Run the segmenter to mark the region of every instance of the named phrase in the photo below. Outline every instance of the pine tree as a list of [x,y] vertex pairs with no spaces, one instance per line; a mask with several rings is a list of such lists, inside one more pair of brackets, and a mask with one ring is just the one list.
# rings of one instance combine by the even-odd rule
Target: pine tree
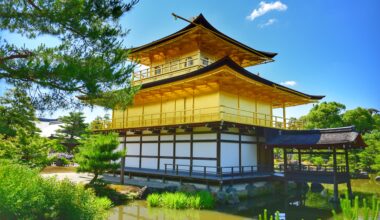
[[85,122],[85,118],[82,112],[70,112],[68,116],[64,116],[59,118],[59,119],[63,124],[64,125],[60,125],[60,129],[58,130],[57,131],[57,135],[63,145],[66,146],[68,151],[71,152],[75,146],[77,146],[82,135],[86,134],[87,132],[86,130],[88,126]]
[[85,139],[81,141],[79,148],[79,152],[75,156],[75,160],[79,165],[78,172],[89,172],[94,174],[94,178],[90,182],[90,184],[94,183],[97,179],[99,175],[103,174],[105,172],[117,169],[121,165],[116,161],[119,159],[125,154],[123,151],[117,151],[119,144],[118,138],[118,134],[114,133],[107,134],[93,134],[89,136]]

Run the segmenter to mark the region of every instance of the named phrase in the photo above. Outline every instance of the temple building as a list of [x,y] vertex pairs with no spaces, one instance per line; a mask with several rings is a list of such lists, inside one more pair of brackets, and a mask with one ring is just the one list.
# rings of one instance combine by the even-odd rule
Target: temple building
[[[215,28],[200,14],[181,30],[155,41],[132,49],[129,57],[147,68],[133,74],[133,86],[140,86],[139,92],[135,95],[133,105],[124,110],[113,109],[112,122],[101,126],[99,130],[116,131],[120,134],[120,148],[127,148],[126,156],[122,161],[122,182],[125,176],[148,176],[152,178],[176,179],[221,184],[273,177],[274,168],[273,159],[273,147],[296,147],[301,152],[304,148],[318,147],[316,140],[318,134],[314,135],[311,143],[301,143],[302,148],[298,148],[296,143],[281,145],[281,139],[275,139],[291,130],[295,136],[305,134],[298,131],[303,129],[302,123],[286,119],[286,108],[311,103],[316,103],[325,96],[308,94],[285,87],[246,70],[245,68],[274,61],[273,58],[278,54],[254,49],[227,36]],[[354,134],[354,139],[345,142],[345,148],[364,145]],[[274,109],[281,109],[282,115],[274,115]],[[327,143],[323,148],[332,151]],[[330,146],[342,146],[339,142]],[[302,170],[301,163],[298,171]],[[345,132],[356,132],[343,130]]]

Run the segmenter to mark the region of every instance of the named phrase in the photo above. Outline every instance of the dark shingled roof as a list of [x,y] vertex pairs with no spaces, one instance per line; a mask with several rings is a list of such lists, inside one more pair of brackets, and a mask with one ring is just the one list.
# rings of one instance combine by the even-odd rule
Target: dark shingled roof
[[271,59],[272,58],[278,54],[276,53],[256,50],[229,37],[218,30],[209,23],[202,14],[199,15],[192,21],[193,22],[182,29],[170,35],[160,39],[144,45],[138,47],[132,48],[132,53],[134,53],[142,50],[159,44],[175,38],[180,36],[186,33],[198,25],[200,25],[211,31],[215,33],[220,37],[228,42],[240,47],[241,47],[250,52],[253,53],[257,54],[257,55],[266,57]]
[[311,99],[316,100],[320,100],[326,96],[315,95],[311,95],[300,92],[286,87],[268,80],[261,77],[248,71],[234,62],[231,58],[225,57],[205,67],[195,71],[172,77],[148,83],[142,84],[141,89],[151,88],[152,87],[162,85],[180,80],[200,75],[207,72],[218,68],[223,66],[227,66],[237,72],[251,79],[269,86],[275,87],[278,89],[298,95],[305,96]]
[[343,147],[341,146],[346,145],[352,147],[365,147],[367,146],[364,142],[359,132],[355,131],[354,125],[349,127],[331,128],[327,129],[305,130],[289,130],[267,129],[265,130],[266,144],[267,146],[278,147],[289,147],[302,148],[317,147],[324,148],[334,146]]

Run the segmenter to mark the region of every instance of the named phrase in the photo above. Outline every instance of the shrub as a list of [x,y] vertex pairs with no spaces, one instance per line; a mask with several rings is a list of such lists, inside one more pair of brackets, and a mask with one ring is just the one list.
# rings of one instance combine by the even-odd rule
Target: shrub
[[152,194],[147,197],[147,202],[149,207],[158,207],[160,204],[160,195],[156,193],[154,193]]
[[108,211],[107,209],[111,207],[111,202],[105,198],[97,198],[93,190],[87,189],[82,185],[77,185],[67,180],[62,181],[58,181],[54,179],[45,179],[39,176],[38,172],[25,166],[0,161],[0,219],[91,219],[103,219],[107,217]]
[[213,197],[211,193],[207,191],[201,191],[193,193],[186,193],[182,192],[168,193],[168,192],[161,194],[154,193],[149,195],[147,199],[148,206],[153,207],[162,207],[174,209],[183,209],[187,208],[202,209],[206,209],[213,208],[215,202]]

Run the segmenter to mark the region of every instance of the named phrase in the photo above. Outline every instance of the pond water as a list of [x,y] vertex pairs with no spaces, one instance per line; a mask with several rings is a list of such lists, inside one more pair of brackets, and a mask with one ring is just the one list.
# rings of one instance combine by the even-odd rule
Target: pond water
[[[213,210],[176,210],[161,208],[149,208],[144,200],[136,201],[130,203],[126,205],[116,207],[111,210],[110,220],[133,219],[152,219],[157,220],[202,219],[238,220],[247,219],[258,219],[257,215],[262,213],[264,209],[268,209],[268,213],[273,213],[277,210],[286,214],[286,219],[323,219],[332,219],[332,214],[333,204],[329,202],[329,197],[331,197],[332,191],[329,186],[324,193],[314,193],[308,192],[306,195],[300,196],[285,197],[277,195],[270,195],[241,201],[240,205],[228,206],[229,205],[218,206]],[[367,195],[371,192],[379,197],[380,193],[380,184],[370,180],[353,180],[352,183],[354,191]],[[342,191],[346,188],[341,187]]]

